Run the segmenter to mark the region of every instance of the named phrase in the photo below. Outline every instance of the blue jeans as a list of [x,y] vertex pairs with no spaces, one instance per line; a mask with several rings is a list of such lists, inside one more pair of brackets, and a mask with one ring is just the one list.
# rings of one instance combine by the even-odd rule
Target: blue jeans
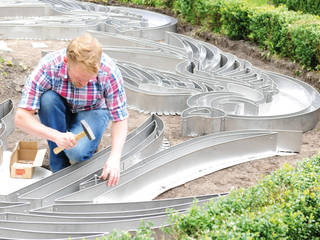
[[48,140],[48,143],[50,151],[50,167],[53,172],[60,170],[70,165],[69,160],[80,162],[90,159],[96,150],[105,131],[109,122],[109,113],[107,109],[102,109],[83,111],[76,113],[71,112],[65,100],[60,95],[53,91],[49,90],[42,94],[40,101],[40,109],[38,113],[41,123],[47,126],[62,132],[66,132],[68,131],[76,134],[84,130],[79,122],[84,119],[88,124],[92,130],[95,136],[95,140],[91,141],[86,137],[79,140],[77,145],[69,150],[65,150],[56,155],[53,150],[57,145],[53,142]]

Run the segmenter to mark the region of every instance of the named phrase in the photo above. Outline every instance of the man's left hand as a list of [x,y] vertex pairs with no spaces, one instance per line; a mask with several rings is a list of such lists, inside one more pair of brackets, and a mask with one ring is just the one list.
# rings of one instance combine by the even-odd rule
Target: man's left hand
[[109,157],[104,166],[102,174],[100,177],[101,178],[105,180],[108,178],[108,186],[111,187],[117,185],[120,175],[120,159],[116,159],[111,157]]

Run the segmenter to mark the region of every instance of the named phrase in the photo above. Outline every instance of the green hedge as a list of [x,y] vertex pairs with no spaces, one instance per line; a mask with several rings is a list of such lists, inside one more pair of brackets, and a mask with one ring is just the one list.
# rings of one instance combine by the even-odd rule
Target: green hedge
[[266,48],[272,52],[276,52],[286,56],[288,45],[289,25],[292,24],[297,16],[289,15],[285,8],[280,8],[276,9],[272,7],[264,7],[262,8],[258,8],[252,12],[250,20],[250,30],[249,39],[257,43],[262,47]]
[[292,11],[287,11],[286,7],[273,8],[275,7],[260,7],[252,11],[250,19],[250,34],[248,35],[249,39],[259,44],[263,48],[270,50],[272,53],[276,53],[282,56],[289,57],[294,61],[299,62],[303,65],[311,69],[318,69],[320,62],[319,56],[320,50],[320,18],[312,15],[302,15]]
[[277,7],[272,6],[256,7],[251,7],[243,0],[146,0],[119,0],[125,3],[129,2],[139,4],[164,8],[170,8],[181,17],[192,24],[200,25],[203,29],[226,35],[231,39],[240,40],[250,40],[258,43],[261,48],[291,59],[293,62],[298,62],[309,70],[320,70],[320,37],[320,17],[306,14],[300,14],[294,11],[289,11],[285,6]]
[[320,233],[320,156],[318,156],[299,164],[296,168],[285,166],[267,177],[255,186],[245,190],[234,191],[228,196],[210,203],[205,207],[199,207],[195,204],[188,214],[174,214],[171,218],[174,224],[170,233],[178,239],[290,239],[319,239]]
[[289,10],[300,11],[307,13],[318,15],[320,15],[320,0],[272,0],[272,3],[278,6],[282,4],[287,6]]
[[303,63],[304,65],[312,67],[314,69],[319,70],[320,56],[320,22],[318,19],[318,23],[312,23],[314,24],[306,23],[302,23],[298,25],[292,25],[290,28],[290,33],[292,45],[292,51],[293,51],[292,55],[297,56],[294,58]]
[[285,57],[289,57],[292,61],[300,63],[310,69],[320,69],[320,63],[319,57],[320,49],[320,38],[318,37],[320,33],[320,17],[306,14],[300,14],[294,11],[290,11],[285,7],[263,6],[265,7],[249,7],[244,1],[238,0],[175,0],[174,8],[173,10],[185,19],[193,24],[200,24],[204,29],[227,35],[229,38],[238,40],[241,39],[254,41],[262,48]]

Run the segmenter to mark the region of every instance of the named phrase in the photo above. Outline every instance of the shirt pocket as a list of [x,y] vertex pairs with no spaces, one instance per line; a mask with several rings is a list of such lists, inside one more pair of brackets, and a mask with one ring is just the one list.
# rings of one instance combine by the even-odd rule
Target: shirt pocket
[[77,95],[77,99],[80,100],[76,102],[77,107],[79,108],[83,108],[96,109],[100,107],[104,98],[103,96],[103,92],[99,84],[93,84],[89,82],[89,83],[85,89],[80,89],[80,90]]

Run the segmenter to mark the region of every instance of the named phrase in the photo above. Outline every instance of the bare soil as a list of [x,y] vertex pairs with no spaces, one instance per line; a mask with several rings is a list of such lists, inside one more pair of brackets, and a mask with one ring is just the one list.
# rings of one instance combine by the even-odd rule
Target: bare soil
[[[246,188],[255,184],[263,176],[269,174],[279,168],[285,163],[294,165],[299,161],[312,156],[316,154],[320,147],[320,138],[319,133],[320,125],[318,124],[314,129],[303,134],[303,143],[299,154],[288,156],[278,156],[252,161],[225,169],[205,176],[177,187],[173,189],[169,190],[157,197],[157,199],[227,192],[241,187]],[[12,99],[15,105],[18,103],[25,80],[30,71],[34,68],[41,57],[41,52],[44,51],[60,49],[66,46],[68,42],[62,41],[40,41],[46,44],[49,48],[32,48],[32,42],[39,42],[28,40],[5,40],[9,48],[13,50],[12,52],[0,51],[0,56],[5,60],[0,65],[0,103],[8,99]],[[263,52],[256,47],[244,41],[231,41],[222,37],[200,32],[197,29],[186,24],[180,24],[178,29],[180,33],[184,33],[191,36],[198,37],[214,44],[223,50],[232,53],[241,58],[246,59],[251,62],[254,66],[291,76],[295,76],[297,69],[303,69],[287,60],[272,57],[265,59]],[[160,116],[165,124],[165,136],[169,141],[171,146],[178,144],[188,139],[180,136],[180,116]],[[8,139],[8,150],[12,151],[15,145],[18,140],[33,140],[38,142],[41,148],[47,148],[46,140],[34,137],[25,133],[18,129],[15,130]],[[150,116],[129,109],[129,131],[133,130],[146,120]],[[306,72],[300,75],[300,79],[306,81],[318,89],[318,79],[316,77],[318,73]],[[103,148],[111,144],[110,131],[109,127],[104,135],[99,148]],[[48,167],[48,156],[46,156],[45,167]]]

